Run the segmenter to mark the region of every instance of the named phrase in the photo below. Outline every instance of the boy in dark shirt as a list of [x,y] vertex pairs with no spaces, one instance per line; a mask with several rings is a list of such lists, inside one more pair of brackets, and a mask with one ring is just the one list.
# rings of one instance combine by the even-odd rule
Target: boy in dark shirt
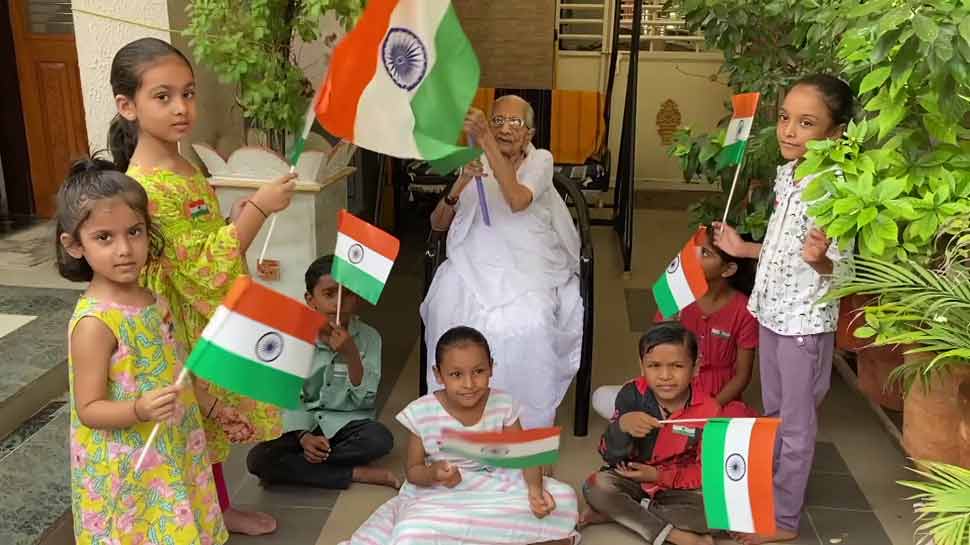
[[648,542],[658,545],[668,542],[679,545],[714,544],[707,528],[702,497],[699,489],[701,485],[700,445],[702,428],[682,425],[659,424],[663,420],[707,418],[720,416],[720,407],[712,397],[692,394],[691,381],[696,371],[697,339],[678,322],[665,322],[655,326],[639,340],[641,376],[625,384],[617,396],[614,415],[601,441],[599,450],[607,466],[590,476],[584,484],[583,493],[590,507],[581,517],[580,524],[614,521],[638,534]]

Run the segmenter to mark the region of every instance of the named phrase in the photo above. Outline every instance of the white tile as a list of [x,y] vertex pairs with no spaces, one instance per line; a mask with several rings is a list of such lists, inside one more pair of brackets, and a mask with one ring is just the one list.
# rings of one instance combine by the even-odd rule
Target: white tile
[[30,322],[36,318],[36,316],[6,314],[0,313],[0,337],[3,337]]

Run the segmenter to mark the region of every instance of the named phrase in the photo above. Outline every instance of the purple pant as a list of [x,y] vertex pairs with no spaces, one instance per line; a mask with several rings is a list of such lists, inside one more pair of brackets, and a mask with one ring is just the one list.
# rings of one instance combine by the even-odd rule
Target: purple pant
[[829,390],[834,346],[834,333],[796,336],[782,336],[762,326],[759,333],[760,375],[765,416],[782,418],[775,450],[774,492],[776,521],[779,529],[793,530],[797,532],[808,480],[813,460],[817,430],[817,409]]

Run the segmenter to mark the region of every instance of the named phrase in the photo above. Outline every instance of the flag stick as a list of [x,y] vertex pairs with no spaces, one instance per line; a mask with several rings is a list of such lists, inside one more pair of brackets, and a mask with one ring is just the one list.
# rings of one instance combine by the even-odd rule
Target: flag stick
[[683,419],[661,420],[657,422],[660,424],[677,424],[700,423],[704,423],[708,422],[711,418],[696,418],[692,419]]
[[338,290],[336,310],[336,323],[337,327],[340,327],[340,317],[342,297],[342,284],[338,284]]
[[722,224],[726,224],[734,194],[741,170],[743,163],[744,158],[742,157],[737,166],[735,172],[733,180],[727,201],[725,208],[724,214],[722,220]]
[[[274,214],[270,219],[270,225],[257,261],[257,268],[263,261],[266,253],[275,228],[277,218],[277,214]],[[296,170],[296,166],[294,163],[290,168],[289,172],[293,174]]]
[[[480,208],[483,215],[483,220],[486,226],[490,226],[491,224],[490,219],[483,182],[480,176],[476,176],[476,186],[480,204]],[[471,146],[475,145],[474,137],[470,136],[468,139]]]
[[[148,451],[156,438],[162,422],[156,422],[152,429],[133,470],[136,474],[140,470]],[[175,385],[181,385],[188,373],[188,367],[183,367],[176,380]]]

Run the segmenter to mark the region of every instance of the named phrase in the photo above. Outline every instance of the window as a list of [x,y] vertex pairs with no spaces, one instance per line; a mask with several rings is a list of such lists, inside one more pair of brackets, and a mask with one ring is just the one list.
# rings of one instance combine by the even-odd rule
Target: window
[[[558,41],[560,51],[580,52],[585,51],[601,52],[609,49],[609,27],[612,21],[613,0],[559,0]],[[644,2],[642,9],[642,31],[640,37],[640,51],[664,51],[699,52],[704,50],[703,36],[691,33],[686,27],[686,23],[679,10],[678,2],[656,3],[652,0],[639,0]],[[629,50],[635,0],[623,0],[621,4],[619,50]]]

